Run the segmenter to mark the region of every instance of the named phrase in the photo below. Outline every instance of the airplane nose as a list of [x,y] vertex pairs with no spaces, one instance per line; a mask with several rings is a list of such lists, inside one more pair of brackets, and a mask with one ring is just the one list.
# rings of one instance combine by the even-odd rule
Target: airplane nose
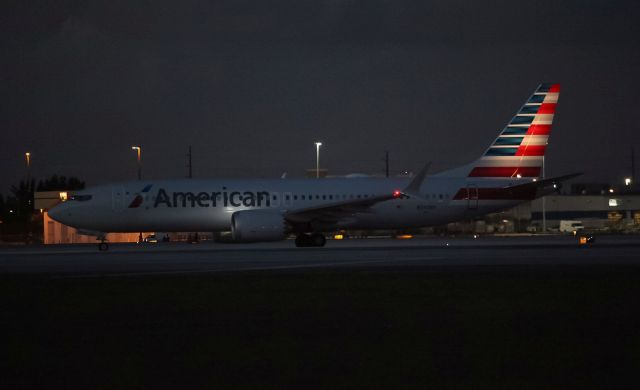
[[49,217],[59,222],[64,224],[64,218],[65,212],[67,208],[65,204],[60,204],[55,206],[51,209],[48,212]]

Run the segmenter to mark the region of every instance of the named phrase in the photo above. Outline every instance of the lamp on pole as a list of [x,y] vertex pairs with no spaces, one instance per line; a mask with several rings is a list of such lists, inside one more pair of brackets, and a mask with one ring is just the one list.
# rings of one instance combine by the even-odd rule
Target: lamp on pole
[[316,178],[319,178],[319,151],[321,145],[322,147],[322,143],[320,142],[315,142],[316,148]]
[[30,180],[30,166],[31,154],[30,152],[26,152],[25,154],[27,171],[27,182],[31,181]]
[[137,152],[138,173],[138,180],[141,180],[142,176],[141,167],[141,147],[139,146],[132,146],[132,150],[136,150]]
[[[141,147],[139,146],[132,146],[132,150],[138,151],[137,152],[138,174],[138,180],[141,180],[142,176],[141,169]],[[143,241],[142,232],[139,233],[138,243],[142,243]]]

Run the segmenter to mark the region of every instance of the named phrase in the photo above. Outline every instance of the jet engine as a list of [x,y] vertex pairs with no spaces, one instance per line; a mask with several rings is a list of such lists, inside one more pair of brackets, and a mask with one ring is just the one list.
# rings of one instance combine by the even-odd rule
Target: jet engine
[[282,215],[276,212],[260,210],[246,210],[235,212],[232,216],[231,225],[233,241],[240,242],[276,241],[285,239],[287,227],[284,219]]

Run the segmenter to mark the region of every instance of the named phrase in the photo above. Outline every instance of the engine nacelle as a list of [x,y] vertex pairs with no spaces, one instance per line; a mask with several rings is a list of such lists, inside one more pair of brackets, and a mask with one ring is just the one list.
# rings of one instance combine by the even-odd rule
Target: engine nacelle
[[231,222],[232,236],[234,241],[239,242],[276,241],[286,239],[286,223],[282,215],[276,212],[260,210],[246,210],[235,212],[232,216]]

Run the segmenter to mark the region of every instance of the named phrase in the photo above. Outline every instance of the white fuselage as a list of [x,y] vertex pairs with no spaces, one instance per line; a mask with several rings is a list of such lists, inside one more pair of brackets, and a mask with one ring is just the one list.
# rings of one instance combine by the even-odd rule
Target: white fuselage
[[[190,179],[133,181],[95,187],[76,193],[73,200],[62,203],[50,211],[50,216],[63,223],[80,229],[102,232],[180,231],[228,231],[231,227],[231,217],[233,213],[245,210],[266,210],[284,215],[289,212],[390,194],[405,187],[410,179],[362,178],[330,178],[326,179],[228,180],[194,180]],[[315,224],[316,230],[355,229],[396,229],[439,225],[509,208],[518,203],[518,200],[479,200],[472,195],[464,199],[454,200],[454,196],[462,188],[471,188],[470,194],[479,187],[491,187],[492,181],[434,176],[426,178],[421,187],[419,196],[401,197],[377,203],[364,211],[341,215],[337,220],[327,224]]]

